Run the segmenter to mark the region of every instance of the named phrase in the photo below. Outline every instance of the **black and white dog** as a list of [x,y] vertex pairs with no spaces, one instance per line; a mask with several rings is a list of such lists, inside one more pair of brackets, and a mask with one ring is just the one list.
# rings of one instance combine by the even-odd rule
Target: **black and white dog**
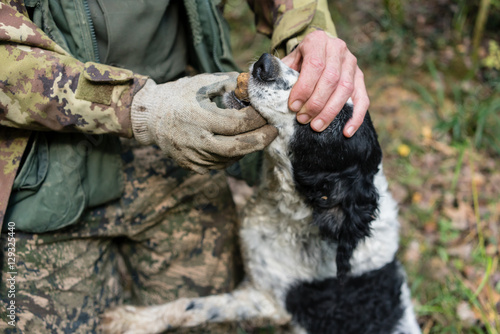
[[[352,104],[347,104],[327,129],[320,133],[314,132],[309,125],[300,125],[287,107],[290,90],[299,74],[271,55],[265,54],[251,67],[248,91],[250,104],[279,130],[279,135],[265,151],[262,182],[257,195],[247,207],[240,232],[243,255],[247,278],[241,286],[231,293],[191,299],[181,299],[162,305],[150,307],[125,306],[108,312],[103,318],[103,329],[113,333],[158,333],[171,328],[195,326],[209,322],[226,322],[259,319],[270,319],[278,324],[291,323],[292,333],[337,334],[407,334],[420,333],[413,310],[404,271],[395,257],[398,246],[398,232],[397,207],[388,190],[381,163],[382,153],[369,114],[365,118],[364,123],[352,138],[343,137],[342,129],[352,114]],[[225,97],[225,105],[241,108],[246,104],[229,92]]]

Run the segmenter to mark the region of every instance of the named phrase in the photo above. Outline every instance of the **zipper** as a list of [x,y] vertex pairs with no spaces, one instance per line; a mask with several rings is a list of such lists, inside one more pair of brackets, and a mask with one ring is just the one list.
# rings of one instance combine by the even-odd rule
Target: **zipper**
[[96,35],[90,11],[90,8],[87,0],[85,0],[81,1],[83,2],[85,12],[87,19],[87,21],[89,28],[91,39],[94,57],[95,62],[100,63],[100,57],[98,48]]

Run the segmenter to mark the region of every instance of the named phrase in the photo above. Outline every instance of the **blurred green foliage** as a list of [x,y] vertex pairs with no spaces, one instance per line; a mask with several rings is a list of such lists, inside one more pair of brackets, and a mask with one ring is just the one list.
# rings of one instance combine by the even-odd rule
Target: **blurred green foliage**
[[[375,63],[381,66],[390,64],[392,73],[397,71],[410,78],[413,72],[426,73],[433,79],[422,82],[421,78],[408,80],[408,84],[421,96],[421,102],[434,110],[437,130],[450,135],[453,141],[458,144],[470,141],[479,149],[483,149],[500,154],[500,140],[497,133],[500,126],[500,53],[498,45],[500,38],[500,1],[443,0],[438,1],[420,0],[415,1],[403,0],[384,0],[381,5],[375,1],[354,1],[329,1],[341,37],[347,40],[357,56],[361,66],[373,67]],[[480,38],[475,46],[474,38]],[[343,15],[354,11],[354,15]],[[478,62],[474,58],[475,54],[479,57]]]

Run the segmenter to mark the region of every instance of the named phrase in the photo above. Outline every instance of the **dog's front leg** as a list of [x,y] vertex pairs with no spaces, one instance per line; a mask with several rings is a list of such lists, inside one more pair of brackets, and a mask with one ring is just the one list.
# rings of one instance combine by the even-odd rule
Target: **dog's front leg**
[[106,312],[101,318],[101,328],[106,333],[160,333],[169,329],[181,327],[192,327],[211,322],[234,322],[259,319],[268,319],[280,324],[288,322],[290,318],[270,297],[250,286],[246,286],[229,293],[198,298],[183,298],[162,305],[146,307],[122,306]]

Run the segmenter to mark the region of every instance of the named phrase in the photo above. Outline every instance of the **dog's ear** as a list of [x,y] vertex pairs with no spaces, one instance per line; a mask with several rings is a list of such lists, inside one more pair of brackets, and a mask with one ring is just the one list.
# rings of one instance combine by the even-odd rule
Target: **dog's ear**
[[359,242],[370,235],[370,224],[376,217],[377,213],[378,193],[373,181],[373,174],[366,174],[356,165],[346,171],[324,175],[321,182],[322,196],[313,200],[313,224],[318,226],[322,236],[337,243],[337,251],[336,260],[338,277],[341,281],[350,270],[350,260],[354,250]]
[[297,125],[291,146],[294,177],[297,189],[305,198],[308,203],[313,209],[313,224],[319,227],[321,235],[337,244],[337,275],[340,280],[350,271],[350,260],[354,250],[360,241],[370,235],[370,223],[377,217],[378,193],[374,183],[374,177],[378,171],[382,156],[375,131],[367,113],[363,124],[353,137],[347,138],[343,136],[342,131],[345,124],[352,115],[352,110],[351,106],[345,106],[330,126],[320,134],[311,130],[309,125]]

